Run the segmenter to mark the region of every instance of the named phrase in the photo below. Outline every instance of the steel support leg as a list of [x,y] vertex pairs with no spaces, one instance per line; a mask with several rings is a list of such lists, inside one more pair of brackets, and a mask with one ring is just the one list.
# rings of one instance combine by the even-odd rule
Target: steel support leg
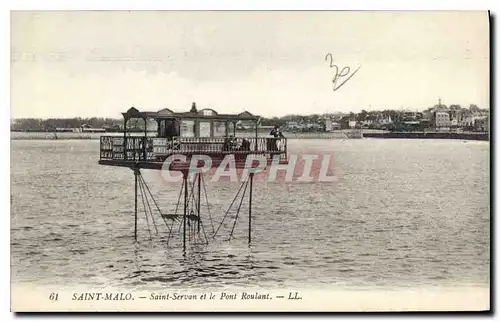
[[137,201],[138,195],[137,191],[138,185],[138,169],[134,169],[135,185],[135,218],[134,233],[135,241],[137,241],[137,219],[138,221],[137,211],[138,199]]
[[187,176],[187,172],[183,172],[184,188],[184,205],[183,224],[183,251],[185,255],[186,249],[186,221],[187,217],[188,199],[188,187]]
[[254,173],[250,173],[250,182],[249,201],[249,216],[248,235],[248,243],[250,246],[251,242],[251,228],[252,220],[252,203],[253,185],[253,181]]
[[197,210],[197,214],[198,218],[197,231],[199,235],[201,223],[201,216],[200,218],[201,209],[200,211],[201,205],[201,173],[202,172],[198,173],[198,191]]

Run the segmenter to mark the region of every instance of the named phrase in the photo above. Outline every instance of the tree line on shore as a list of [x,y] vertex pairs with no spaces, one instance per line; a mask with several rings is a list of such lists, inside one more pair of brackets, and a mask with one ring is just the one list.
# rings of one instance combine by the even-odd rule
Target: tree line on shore
[[123,120],[110,118],[97,118],[99,117],[85,118],[76,117],[74,118],[50,118],[46,119],[36,118],[25,118],[13,119],[11,122],[11,131],[54,131],[60,128],[80,128],[84,126],[89,126],[93,128],[119,128],[123,126]]
[[[468,108],[463,108],[459,105],[454,104],[448,107],[444,105],[435,106],[421,112],[413,112],[406,110],[392,110],[388,109],[380,111],[369,111],[363,110],[358,113],[332,113],[301,115],[295,114],[291,114],[280,117],[265,117],[261,118],[260,124],[264,126],[286,126],[287,122],[292,121],[305,124],[319,124],[324,123],[325,118],[329,118],[335,120],[347,119],[352,121],[361,122],[372,120],[389,119],[395,123],[411,118],[416,119],[420,119],[424,117],[425,112],[429,111],[436,108],[443,108],[454,111],[459,110],[466,111],[469,113],[483,112],[487,111],[472,104]],[[20,118],[11,120],[11,131],[52,131],[63,128],[71,128],[76,129],[84,127],[101,128],[111,131],[119,131],[123,129],[123,119],[95,117],[87,118],[76,117],[74,118],[50,118],[46,119],[36,118]],[[143,129],[144,125],[143,122],[136,122],[127,126],[132,128]],[[148,129],[154,124],[148,125]]]

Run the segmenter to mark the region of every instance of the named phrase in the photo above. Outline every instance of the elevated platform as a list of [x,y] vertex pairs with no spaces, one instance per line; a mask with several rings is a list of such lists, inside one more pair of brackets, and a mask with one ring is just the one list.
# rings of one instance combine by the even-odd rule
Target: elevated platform
[[[192,156],[206,156],[210,158],[212,167],[218,167],[229,155],[234,161],[235,167],[239,169],[245,168],[247,158],[265,158],[267,162],[266,166],[271,165],[274,160],[278,160],[279,164],[287,164],[286,145],[286,139],[264,138],[232,138],[228,140],[224,138],[191,138],[175,137],[170,139],[138,136],[130,137],[102,136],[100,143],[100,159],[98,163],[102,165],[143,169],[164,170],[164,162],[169,156],[178,155],[185,157],[185,161],[175,160],[169,164],[169,171],[182,171],[190,168]],[[197,167],[204,167],[204,161],[198,160]],[[252,167],[259,166],[259,160],[252,161]]]

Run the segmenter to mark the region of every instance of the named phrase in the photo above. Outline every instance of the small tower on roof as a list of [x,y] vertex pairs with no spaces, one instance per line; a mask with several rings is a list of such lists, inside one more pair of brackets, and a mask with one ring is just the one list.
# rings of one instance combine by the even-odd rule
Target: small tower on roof
[[192,106],[190,112],[193,113],[197,113],[197,109],[195,101],[194,103],[193,101]]

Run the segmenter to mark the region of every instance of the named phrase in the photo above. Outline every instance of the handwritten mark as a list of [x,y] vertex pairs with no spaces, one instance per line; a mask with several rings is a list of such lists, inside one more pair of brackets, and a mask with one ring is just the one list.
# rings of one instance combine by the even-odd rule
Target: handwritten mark
[[[338,90],[354,76],[361,67],[360,65],[355,71],[351,73],[351,69],[347,66],[342,68],[339,74],[339,68],[337,65],[333,64],[333,57],[331,53],[327,53],[325,57],[325,61],[331,60],[330,61],[330,65],[329,63],[330,68],[335,68],[335,74],[332,80],[333,86],[333,91],[337,91]],[[343,81],[340,79],[344,78]]]

